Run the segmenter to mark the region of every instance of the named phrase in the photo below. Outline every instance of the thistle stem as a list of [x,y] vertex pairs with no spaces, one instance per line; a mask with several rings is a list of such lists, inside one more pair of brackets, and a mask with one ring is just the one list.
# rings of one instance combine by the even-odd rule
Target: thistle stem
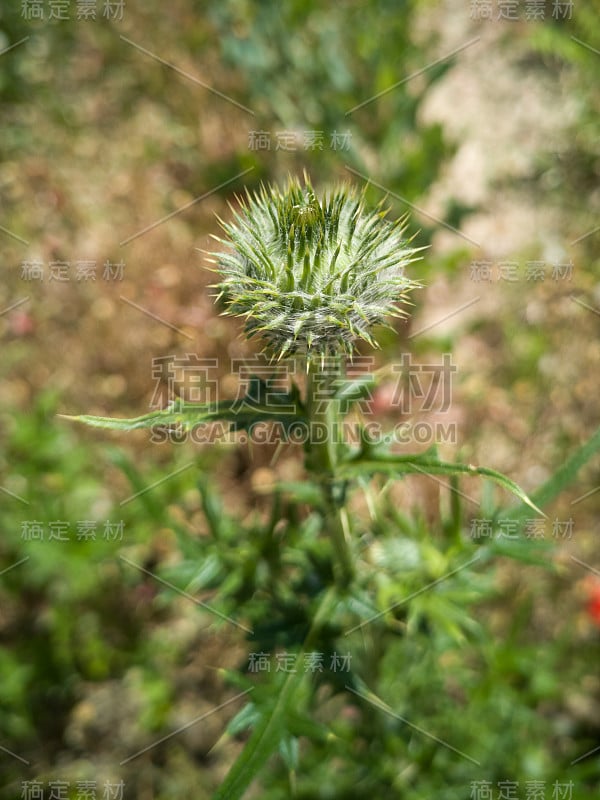
[[346,535],[347,519],[339,493],[339,484],[336,484],[336,471],[342,439],[340,401],[334,397],[337,386],[336,382],[343,374],[342,358],[340,356],[322,361],[318,359],[309,360],[306,403],[309,421],[309,436],[307,450],[307,466],[320,480],[324,497],[326,526],[332,542],[336,559],[334,566],[336,581],[341,588],[348,586],[354,575],[354,562]]

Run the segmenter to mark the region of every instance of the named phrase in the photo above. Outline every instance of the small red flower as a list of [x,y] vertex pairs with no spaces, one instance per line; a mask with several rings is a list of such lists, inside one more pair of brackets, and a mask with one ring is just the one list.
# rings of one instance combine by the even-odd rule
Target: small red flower
[[588,599],[586,605],[586,609],[589,616],[596,625],[600,626],[600,581],[599,581],[589,585],[588,592]]

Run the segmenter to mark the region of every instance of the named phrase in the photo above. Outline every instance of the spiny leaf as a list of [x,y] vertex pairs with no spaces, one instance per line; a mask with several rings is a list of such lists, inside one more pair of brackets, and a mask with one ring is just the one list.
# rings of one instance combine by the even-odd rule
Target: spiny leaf
[[154,428],[158,426],[177,427],[187,431],[204,424],[217,421],[230,422],[235,430],[243,430],[261,422],[275,420],[281,422],[286,430],[298,421],[306,422],[306,417],[300,401],[298,389],[294,386],[291,391],[277,391],[262,379],[252,377],[247,396],[239,400],[230,400],[212,404],[195,404],[177,400],[164,410],[158,410],[135,418],[125,419],[87,415],[58,415],[63,418],[83,423],[93,427],[125,431]]
[[542,512],[516,483],[506,476],[489,468],[457,463],[447,463],[431,457],[427,454],[408,456],[399,456],[374,450],[368,459],[357,457],[339,467],[339,475],[346,477],[355,477],[366,474],[384,473],[401,475],[418,473],[428,475],[476,475],[490,479],[516,496],[522,502],[541,515],[545,516]]

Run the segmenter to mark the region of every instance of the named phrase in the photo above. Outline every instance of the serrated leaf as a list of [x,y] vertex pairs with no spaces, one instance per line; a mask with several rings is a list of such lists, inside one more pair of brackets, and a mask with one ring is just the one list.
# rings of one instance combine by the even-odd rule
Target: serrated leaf
[[283,424],[286,430],[296,422],[306,422],[296,386],[290,392],[276,391],[264,380],[254,377],[250,381],[249,390],[245,398],[225,401],[215,404],[195,404],[176,399],[168,408],[152,412],[135,418],[125,419],[87,415],[59,415],[60,417],[85,424],[93,427],[125,431],[158,427],[175,427],[187,431],[204,424],[219,421],[230,422],[234,430],[242,430],[262,422],[277,420]]
[[378,450],[373,450],[369,455],[369,460],[357,456],[345,464],[340,465],[338,472],[342,477],[355,477],[366,474],[374,474],[379,472],[397,475],[413,474],[436,475],[476,475],[490,479],[513,494],[525,504],[541,515],[545,516],[542,512],[516,483],[506,476],[492,469],[464,464],[443,462],[426,454],[411,456],[395,455]]

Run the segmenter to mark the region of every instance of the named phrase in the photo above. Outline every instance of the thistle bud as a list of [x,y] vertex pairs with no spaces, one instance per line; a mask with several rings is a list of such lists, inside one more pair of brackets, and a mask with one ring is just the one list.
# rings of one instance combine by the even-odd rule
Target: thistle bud
[[291,179],[284,191],[263,185],[258,193],[248,195],[233,216],[233,222],[221,222],[227,238],[217,240],[226,246],[223,252],[214,253],[222,280],[216,287],[225,306],[225,314],[245,316],[247,337],[261,335],[270,354],[277,358],[300,353],[310,359],[352,352],[356,340],[363,340],[376,347],[371,331],[374,325],[384,323],[388,317],[405,317],[408,293],[420,285],[405,276],[405,267],[414,260],[419,248],[413,248],[405,238],[406,218],[393,223],[385,219],[386,212],[380,207],[372,211],[365,210],[364,193],[359,195],[347,186],[340,186],[318,198],[305,174],[303,186],[298,179]]

